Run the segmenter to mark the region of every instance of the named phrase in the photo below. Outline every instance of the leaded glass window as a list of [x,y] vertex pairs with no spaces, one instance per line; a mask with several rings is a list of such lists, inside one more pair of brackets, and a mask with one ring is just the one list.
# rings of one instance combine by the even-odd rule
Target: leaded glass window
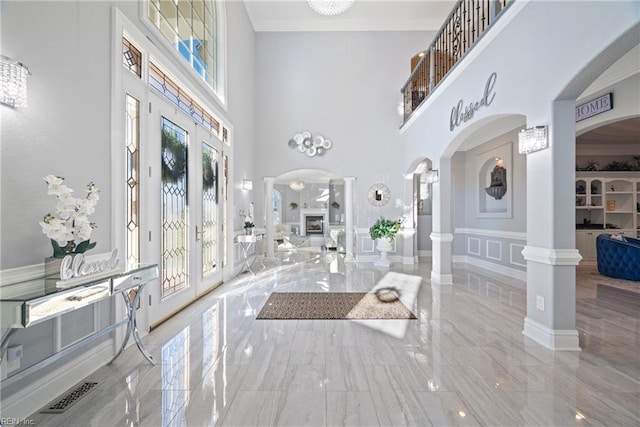
[[202,225],[203,229],[202,240],[202,273],[203,277],[217,270],[218,250],[219,243],[217,235],[218,223],[218,201],[217,197],[218,183],[218,155],[217,151],[206,143],[202,143],[202,156],[203,170],[202,179],[203,183],[202,196]]
[[217,34],[218,2],[214,0],[148,0],[148,16],[153,25],[157,27],[166,40],[173,46],[201,79],[207,83],[214,91],[218,92],[217,85]]
[[126,202],[127,206],[126,221],[126,260],[130,263],[138,263],[140,259],[140,225],[139,210],[140,206],[139,191],[139,186],[140,180],[139,171],[140,153],[139,149],[140,141],[140,129],[139,125],[140,111],[140,102],[135,98],[126,93],[125,118],[126,171]]
[[140,50],[135,47],[130,41],[123,37],[122,42],[123,42],[122,46],[123,54],[122,58],[124,66],[139,77],[143,76],[142,75],[142,56]]
[[162,243],[162,263],[161,274],[163,298],[183,288],[188,286],[188,267],[189,263],[188,238],[188,199],[187,184],[188,174],[187,159],[188,135],[185,130],[163,117],[162,122],[162,148],[161,152],[162,170]]

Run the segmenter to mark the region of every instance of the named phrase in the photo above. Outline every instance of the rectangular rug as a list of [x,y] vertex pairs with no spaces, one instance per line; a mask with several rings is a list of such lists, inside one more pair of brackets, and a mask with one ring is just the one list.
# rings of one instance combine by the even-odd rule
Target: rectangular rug
[[386,298],[381,299],[374,293],[350,293],[340,292],[336,293],[318,292],[286,292],[282,293],[274,292],[269,297],[256,319],[416,319],[415,315],[397,298],[390,301]]

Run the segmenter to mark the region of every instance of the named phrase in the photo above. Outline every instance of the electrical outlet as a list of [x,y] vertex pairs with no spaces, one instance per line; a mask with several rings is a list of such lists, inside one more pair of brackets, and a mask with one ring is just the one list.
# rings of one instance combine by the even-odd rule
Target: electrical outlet
[[539,311],[543,311],[545,310],[544,303],[544,297],[542,296],[536,296],[536,307]]

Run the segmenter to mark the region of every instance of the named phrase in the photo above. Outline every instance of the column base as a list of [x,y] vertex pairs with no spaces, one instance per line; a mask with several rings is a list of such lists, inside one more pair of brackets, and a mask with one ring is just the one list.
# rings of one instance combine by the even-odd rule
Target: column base
[[525,318],[523,335],[530,338],[549,349],[561,351],[581,351],[579,344],[579,338],[577,330],[554,330],[547,327],[536,321],[529,318]]
[[453,275],[451,274],[441,274],[436,272],[432,270],[431,275],[431,281],[440,285],[452,285],[453,283]]

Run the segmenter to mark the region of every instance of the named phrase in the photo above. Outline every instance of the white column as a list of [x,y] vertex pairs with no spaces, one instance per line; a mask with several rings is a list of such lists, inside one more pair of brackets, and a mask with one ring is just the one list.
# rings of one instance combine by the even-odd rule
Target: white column
[[273,203],[273,193],[275,177],[263,177],[264,185],[264,202],[265,222],[266,234],[265,238],[266,256],[267,260],[274,260],[274,238]]
[[354,232],[353,209],[353,202],[354,186],[356,178],[354,177],[344,177],[345,185],[345,214],[346,248],[345,262],[355,262],[354,251]]
[[527,262],[527,316],[524,322],[524,335],[551,349],[560,350],[579,350],[578,335],[575,325],[576,267],[581,257],[575,246],[575,171],[573,166],[575,161],[575,101],[556,101],[551,106],[550,119],[527,118],[527,127],[548,124],[549,148],[527,155],[527,245],[522,253]]
[[432,184],[433,217],[432,215],[433,225],[432,232],[430,235],[432,242],[432,264],[431,281],[436,284],[443,285],[449,285],[453,284],[452,266],[452,244],[453,240],[452,219],[452,171],[450,158],[441,158],[439,166],[434,164],[433,168],[438,169],[439,175],[439,182]]

